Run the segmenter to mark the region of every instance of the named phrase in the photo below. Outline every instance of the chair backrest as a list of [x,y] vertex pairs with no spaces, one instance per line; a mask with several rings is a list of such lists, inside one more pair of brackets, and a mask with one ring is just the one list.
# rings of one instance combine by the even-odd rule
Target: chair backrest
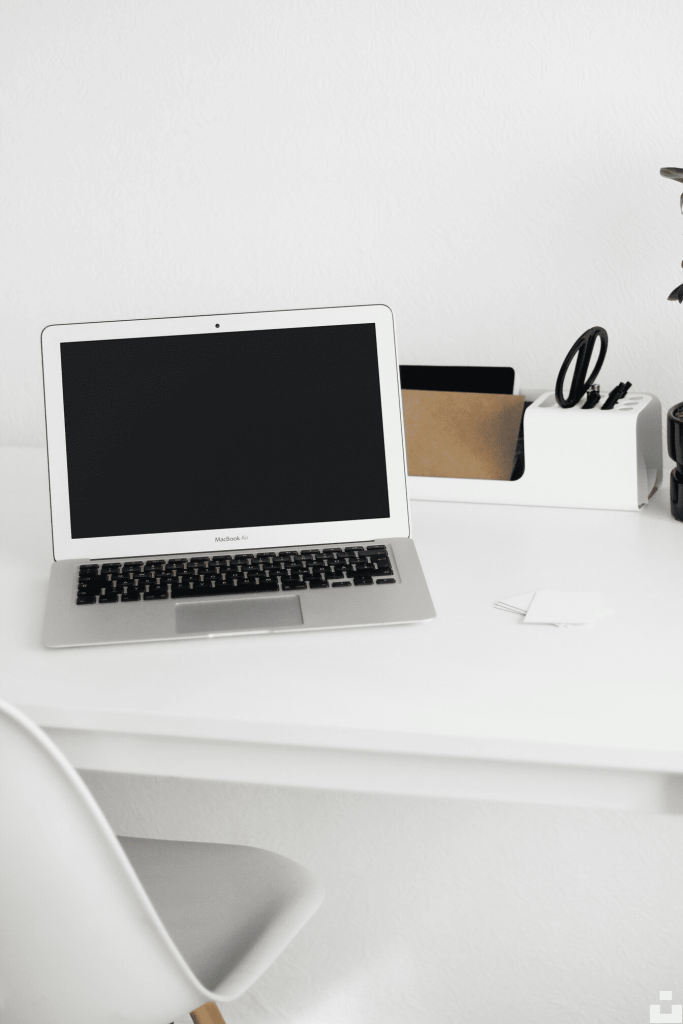
[[195,978],[173,944],[97,804],[74,769],[51,742],[27,717],[0,701],[0,1023],[13,1024],[167,1024],[213,996]]

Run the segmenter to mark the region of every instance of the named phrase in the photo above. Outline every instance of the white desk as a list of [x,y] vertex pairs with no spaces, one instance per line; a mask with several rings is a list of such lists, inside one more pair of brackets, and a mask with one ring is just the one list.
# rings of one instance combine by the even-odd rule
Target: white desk
[[[683,526],[669,517],[666,487],[641,514],[422,502],[412,503],[413,531],[438,614],[436,622],[420,625],[57,650],[43,650],[40,637],[51,552],[45,451],[25,448],[2,450],[3,509],[0,526],[3,573],[0,696],[20,706],[43,726],[79,768],[308,787],[653,810],[683,811],[683,670],[680,666],[683,607]],[[616,613],[588,627],[523,626],[520,617],[493,609],[495,599],[543,587],[602,590]]]

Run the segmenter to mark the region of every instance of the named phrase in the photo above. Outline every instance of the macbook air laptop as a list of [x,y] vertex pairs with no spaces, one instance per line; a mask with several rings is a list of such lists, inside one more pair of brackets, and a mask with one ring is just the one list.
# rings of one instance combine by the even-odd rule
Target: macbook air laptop
[[400,389],[392,312],[385,305],[374,305],[49,326],[42,333],[42,344],[54,556],[43,639],[46,646],[57,647],[414,622],[436,615],[410,532]]

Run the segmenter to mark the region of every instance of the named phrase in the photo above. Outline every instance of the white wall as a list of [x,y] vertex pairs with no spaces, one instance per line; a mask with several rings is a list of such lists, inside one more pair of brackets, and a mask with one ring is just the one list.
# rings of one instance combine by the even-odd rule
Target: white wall
[[626,379],[659,395],[665,408],[683,396],[683,310],[665,297],[683,279],[678,186],[659,177],[659,166],[682,163],[680,58],[683,16],[679,0],[574,0],[540,3],[534,0],[65,0],[5,0],[0,15],[0,65],[3,81],[2,240],[2,440],[6,443],[43,443],[38,334],[47,323],[382,301],[394,307],[403,361],[512,362],[523,386],[551,387],[567,348],[587,326],[605,325],[612,345],[602,384]]
[[650,1006],[663,988],[683,1002],[683,818],[572,809],[559,809],[205,783],[85,772],[85,779],[119,834],[257,845],[289,855],[314,870],[326,884],[326,902],[288,950],[243,998],[222,1008],[228,1024],[585,1024],[647,1024]]
[[[0,71],[2,82],[0,381],[0,438],[4,443],[43,444],[39,333],[49,323],[381,301],[395,308],[402,361],[513,363],[524,387],[552,386],[565,350],[586,327],[601,323],[611,335],[604,385],[628,378],[669,405],[683,397],[683,310],[665,297],[683,278],[677,186],[658,177],[659,166],[683,163],[681,125],[683,10],[679,0],[448,0],[59,0],[5,0],[0,9]],[[240,1024],[460,1024],[505,1020],[515,1024],[641,1024],[661,987],[683,998],[681,820],[590,812],[277,791],[148,780],[89,777],[117,828],[143,834],[253,842],[295,854],[325,875],[330,896],[323,912],[255,990],[230,1011]]]

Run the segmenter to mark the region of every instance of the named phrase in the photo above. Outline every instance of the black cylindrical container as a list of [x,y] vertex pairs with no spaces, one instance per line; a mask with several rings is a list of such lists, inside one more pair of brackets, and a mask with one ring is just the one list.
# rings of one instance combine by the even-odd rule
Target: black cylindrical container
[[683,403],[671,408],[667,414],[667,445],[669,457],[676,462],[676,467],[671,471],[670,487],[671,513],[676,520],[683,521]]

